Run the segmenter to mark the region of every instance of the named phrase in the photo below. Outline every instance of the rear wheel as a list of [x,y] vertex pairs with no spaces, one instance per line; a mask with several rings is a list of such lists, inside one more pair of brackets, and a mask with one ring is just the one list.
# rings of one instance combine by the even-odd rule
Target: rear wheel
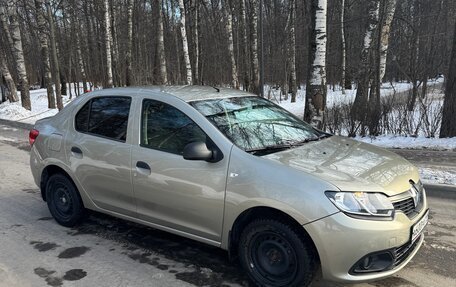
[[63,174],[54,174],[49,179],[46,185],[46,199],[50,212],[56,221],[60,224],[67,227],[73,227],[81,221],[85,212],[84,206],[76,188],[71,180]]
[[315,273],[316,262],[314,254],[313,247],[297,232],[289,225],[280,221],[272,219],[260,219],[252,222],[246,226],[241,235],[239,247],[239,254],[241,263],[243,267],[247,272],[251,280],[258,286],[272,286],[276,287],[283,286],[306,286],[310,284]]

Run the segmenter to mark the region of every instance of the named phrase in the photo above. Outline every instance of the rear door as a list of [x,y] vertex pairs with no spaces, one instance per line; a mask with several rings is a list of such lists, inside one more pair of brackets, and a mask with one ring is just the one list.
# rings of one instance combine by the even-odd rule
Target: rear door
[[93,98],[85,104],[75,113],[73,131],[67,134],[66,148],[71,168],[80,184],[96,205],[110,211],[132,216],[136,215],[136,209],[131,182],[131,146],[129,140],[128,128],[132,98],[127,96],[102,96]]
[[187,114],[170,103],[151,99],[144,99],[141,104],[140,135],[140,143],[132,147],[132,164],[134,192],[137,197],[138,211],[139,218],[182,233],[206,239],[215,243],[220,242],[223,221],[224,203],[227,170],[229,159],[229,150],[223,150],[224,157],[221,161],[214,163],[185,160],[182,155],[183,149],[186,144],[197,141],[209,142],[211,140],[203,129]]

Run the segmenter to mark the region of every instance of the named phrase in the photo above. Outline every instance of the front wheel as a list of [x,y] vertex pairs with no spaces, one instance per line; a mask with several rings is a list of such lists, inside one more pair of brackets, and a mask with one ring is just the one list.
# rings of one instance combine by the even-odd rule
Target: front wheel
[[46,200],[51,214],[58,223],[67,227],[72,227],[79,223],[84,216],[85,210],[82,201],[74,184],[64,174],[54,174],[49,179],[46,185]]
[[260,219],[252,222],[246,226],[241,235],[239,247],[239,253],[240,261],[243,267],[247,272],[251,280],[258,286],[272,286],[276,287],[283,286],[308,286],[312,280],[315,273],[316,265],[315,253],[312,245],[289,225],[280,221],[272,219]]

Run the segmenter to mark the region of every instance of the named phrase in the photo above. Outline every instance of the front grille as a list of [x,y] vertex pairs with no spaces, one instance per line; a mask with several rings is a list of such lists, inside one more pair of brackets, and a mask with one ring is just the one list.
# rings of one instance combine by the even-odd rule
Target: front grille
[[[396,211],[401,211],[407,216],[411,219],[418,215],[422,209],[424,205],[424,189],[421,183],[417,183],[419,184],[414,184],[410,190],[405,192],[409,195],[404,199],[398,201],[392,202],[393,206]],[[417,202],[415,207],[414,197]]]
[[393,205],[395,210],[399,210],[409,217],[411,217],[415,211],[415,207],[413,199],[411,197],[397,202],[394,202]]
[[419,242],[422,235],[421,236],[417,238],[414,242],[410,242],[403,245],[395,249],[395,257],[394,261],[393,266],[396,267],[406,260],[413,251],[417,246]]

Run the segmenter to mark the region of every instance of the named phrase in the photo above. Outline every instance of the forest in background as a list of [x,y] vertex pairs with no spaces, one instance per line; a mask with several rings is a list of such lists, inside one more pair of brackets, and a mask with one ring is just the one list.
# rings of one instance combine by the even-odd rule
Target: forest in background
[[[380,83],[389,81],[393,82],[406,81],[412,83],[412,91],[403,105],[411,112],[427,94],[427,80],[443,75],[445,79],[446,97],[442,110],[440,136],[456,136],[454,117],[456,110],[455,61],[455,35],[456,3],[450,0],[220,0],[0,0],[0,65],[3,82],[7,88],[6,98],[11,101],[17,101],[16,88],[20,91],[22,106],[32,110],[28,91],[30,87],[47,87],[50,108],[63,108],[61,94],[75,94],[98,87],[164,84],[197,84],[234,87],[261,94],[265,85],[279,89],[285,98],[289,96],[294,100],[298,89],[305,85],[306,93],[306,111],[303,118],[321,128],[327,127],[326,93],[328,88],[357,88],[357,96],[343,117],[352,125],[351,134],[379,134],[382,130],[379,123],[387,108],[380,98]],[[81,88],[68,92],[66,83],[81,83]],[[62,88],[53,90],[53,86]]]

